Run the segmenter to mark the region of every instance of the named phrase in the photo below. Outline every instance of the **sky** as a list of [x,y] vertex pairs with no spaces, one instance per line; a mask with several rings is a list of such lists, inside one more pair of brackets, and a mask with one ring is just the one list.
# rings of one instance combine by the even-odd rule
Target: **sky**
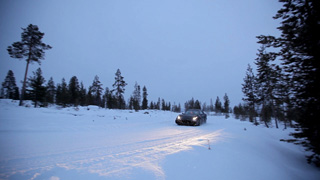
[[279,36],[279,32],[276,28],[281,24],[272,18],[283,5],[276,0],[151,0],[35,0],[0,0],[0,82],[2,83],[9,69],[14,72],[18,86],[22,86],[21,82],[24,76],[27,61],[10,58],[6,48],[14,42],[21,40],[21,28],[25,28],[30,24],[38,25],[40,31],[45,33],[43,42],[53,47],[51,50],[46,51],[45,57],[40,66],[37,62],[30,65],[28,77],[32,76],[32,72],[40,67],[46,80],[53,76],[54,83],[60,83],[63,77],[68,83],[72,76],[76,76],[87,88],[92,84],[94,77],[98,76],[104,88],[112,89],[116,72],[119,68],[127,84],[125,94],[127,100],[133,93],[135,82],[147,88],[149,101],[157,101],[158,97],[162,98],[173,103],[183,103],[193,98],[209,104],[211,99],[216,100],[217,95],[223,103],[223,96],[227,93],[232,107],[242,101],[243,95],[241,88],[248,64],[254,65],[258,46],[256,37],[261,34]]

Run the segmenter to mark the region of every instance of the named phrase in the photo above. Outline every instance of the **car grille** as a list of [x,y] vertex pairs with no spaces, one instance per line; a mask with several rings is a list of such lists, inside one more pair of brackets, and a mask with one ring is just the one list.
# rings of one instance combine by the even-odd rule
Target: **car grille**
[[194,117],[184,117],[183,116],[182,121],[192,121],[192,118]]

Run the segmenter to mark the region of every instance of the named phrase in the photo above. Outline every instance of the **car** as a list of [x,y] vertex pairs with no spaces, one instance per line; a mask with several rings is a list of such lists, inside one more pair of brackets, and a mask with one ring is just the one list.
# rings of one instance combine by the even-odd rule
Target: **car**
[[204,123],[206,123],[207,117],[207,116],[202,110],[198,109],[190,109],[186,111],[186,112],[179,115],[177,117],[175,121],[177,125],[184,125],[199,126]]

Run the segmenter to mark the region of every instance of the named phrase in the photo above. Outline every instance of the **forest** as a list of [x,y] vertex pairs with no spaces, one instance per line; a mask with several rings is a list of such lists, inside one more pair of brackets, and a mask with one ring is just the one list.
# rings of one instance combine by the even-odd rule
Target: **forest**
[[297,133],[292,134],[296,139],[289,141],[304,145],[306,149],[312,151],[312,155],[308,156],[308,162],[314,162],[320,167],[320,123],[319,119],[320,105],[320,78],[320,33],[320,2],[316,0],[296,0],[290,1],[284,0],[280,0],[284,5],[273,18],[281,21],[281,26],[277,28],[281,33],[280,37],[276,37],[269,35],[261,35],[257,36],[259,47],[254,63],[256,67],[255,71],[249,64],[242,85],[242,90],[244,94],[244,103],[234,107],[234,113],[238,116],[246,116],[256,125],[258,117],[268,128],[268,123],[274,118],[277,129],[279,121],[292,125],[292,121],[298,122],[299,126]]

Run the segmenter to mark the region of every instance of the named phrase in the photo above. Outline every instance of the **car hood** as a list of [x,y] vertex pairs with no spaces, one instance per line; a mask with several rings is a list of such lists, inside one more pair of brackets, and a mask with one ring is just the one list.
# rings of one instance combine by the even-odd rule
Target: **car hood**
[[182,114],[178,116],[185,117],[195,117],[199,115],[190,115]]
[[179,115],[182,121],[183,120],[191,120],[194,118],[192,117],[197,117],[197,115],[190,115],[183,114]]

